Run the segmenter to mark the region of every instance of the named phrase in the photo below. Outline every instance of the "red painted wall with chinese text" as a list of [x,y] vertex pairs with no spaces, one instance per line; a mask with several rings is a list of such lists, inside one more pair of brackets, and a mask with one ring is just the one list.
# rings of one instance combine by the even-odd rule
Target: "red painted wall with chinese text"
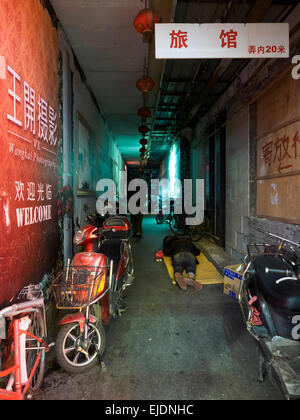
[[39,282],[44,274],[51,271],[57,259],[59,243],[59,233],[57,219],[58,142],[60,137],[58,92],[59,88],[58,63],[59,48],[57,32],[52,23],[49,14],[42,6],[39,0],[1,0],[0,5],[0,187],[0,306],[14,295],[24,285]]

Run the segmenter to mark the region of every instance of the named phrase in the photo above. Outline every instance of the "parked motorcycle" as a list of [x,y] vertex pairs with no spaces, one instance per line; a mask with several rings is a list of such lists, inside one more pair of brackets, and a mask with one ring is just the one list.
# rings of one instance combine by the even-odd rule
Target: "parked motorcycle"
[[125,289],[133,283],[133,264],[130,244],[128,240],[131,226],[126,218],[117,216],[108,218],[99,222],[98,218],[90,217],[90,224],[79,229],[74,236],[74,244],[83,247],[83,252],[76,253],[71,264],[69,261],[66,268],[52,283],[57,308],[71,310],[72,312],[62,318],[59,323],[60,329],[57,335],[55,348],[57,360],[60,366],[70,373],[82,373],[95,366],[104,353],[106,340],[104,326],[114,317],[121,314],[124,309],[123,301]]
[[276,245],[264,243],[249,244],[239,295],[239,301],[248,331],[258,343],[259,359],[259,378],[262,382],[269,372],[282,390],[287,399],[299,398],[300,394],[300,251],[300,245],[282,237],[259,230],[280,244]]

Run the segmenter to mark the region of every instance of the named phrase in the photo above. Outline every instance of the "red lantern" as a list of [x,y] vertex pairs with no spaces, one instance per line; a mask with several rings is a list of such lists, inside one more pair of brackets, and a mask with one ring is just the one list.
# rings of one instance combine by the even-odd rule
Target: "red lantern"
[[147,126],[143,125],[139,127],[138,130],[143,136],[146,136],[144,135],[150,131],[150,130]]
[[151,112],[149,108],[145,107],[143,107],[138,110],[138,114],[142,119],[144,121],[149,117],[151,116]]
[[136,86],[143,94],[147,94],[153,89],[154,85],[154,81],[148,76],[145,76],[143,77],[137,81]]
[[148,150],[144,147],[146,146],[144,146],[140,148],[139,151],[141,154],[146,154],[144,153]]
[[152,39],[152,35],[153,37],[155,23],[159,23],[161,20],[160,15],[156,12],[146,8],[146,9],[141,10],[136,17],[134,21],[134,26],[137,31],[138,32],[142,34],[143,34],[143,41],[146,42],[150,42]]
[[148,142],[147,141],[145,138],[142,138],[139,143],[143,146],[146,146]]

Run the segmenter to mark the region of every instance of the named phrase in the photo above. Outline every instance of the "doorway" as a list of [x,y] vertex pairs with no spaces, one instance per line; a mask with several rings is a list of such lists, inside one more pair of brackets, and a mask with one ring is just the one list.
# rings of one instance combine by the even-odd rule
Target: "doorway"
[[206,213],[211,223],[211,233],[217,237],[217,244],[223,248],[225,248],[225,235],[226,213],[226,162],[226,127],[224,124],[210,136],[206,143],[206,209]]

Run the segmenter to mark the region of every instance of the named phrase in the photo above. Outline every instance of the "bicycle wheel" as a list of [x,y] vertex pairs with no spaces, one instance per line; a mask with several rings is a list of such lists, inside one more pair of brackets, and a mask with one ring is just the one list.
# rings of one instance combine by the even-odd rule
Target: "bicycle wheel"
[[173,215],[173,216],[170,221],[169,225],[172,232],[175,234],[179,236],[184,236],[186,233],[187,227],[185,226],[183,218],[178,215]]
[[[45,349],[38,349],[44,346],[38,341],[30,337],[26,337],[26,362],[27,372],[28,378],[32,371],[38,356],[41,352],[41,358],[29,386],[28,390],[28,394],[32,394],[36,393],[39,389],[42,383],[44,377],[45,371]],[[31,334],[41,339],[45,340],[45,331],[46,331],[43,314],[40,310],[30,315],[31,323],[29,330]]]
[[196,242],[200,240],[204,235],[205,230],[199,226],[195,226],[191,228],[190,233],[190,237],[192,241]]
[[77,374],[85,372],[95,366],[98,362],[98,357],[102,355],[105,349],[105,332],[101,322],[96,325],[88,322],[88,340],[85,342],[78,323],[66,324],[61,328],[57,336],[56,343],[56,354],[59,365],[66,371],[72,374]]

